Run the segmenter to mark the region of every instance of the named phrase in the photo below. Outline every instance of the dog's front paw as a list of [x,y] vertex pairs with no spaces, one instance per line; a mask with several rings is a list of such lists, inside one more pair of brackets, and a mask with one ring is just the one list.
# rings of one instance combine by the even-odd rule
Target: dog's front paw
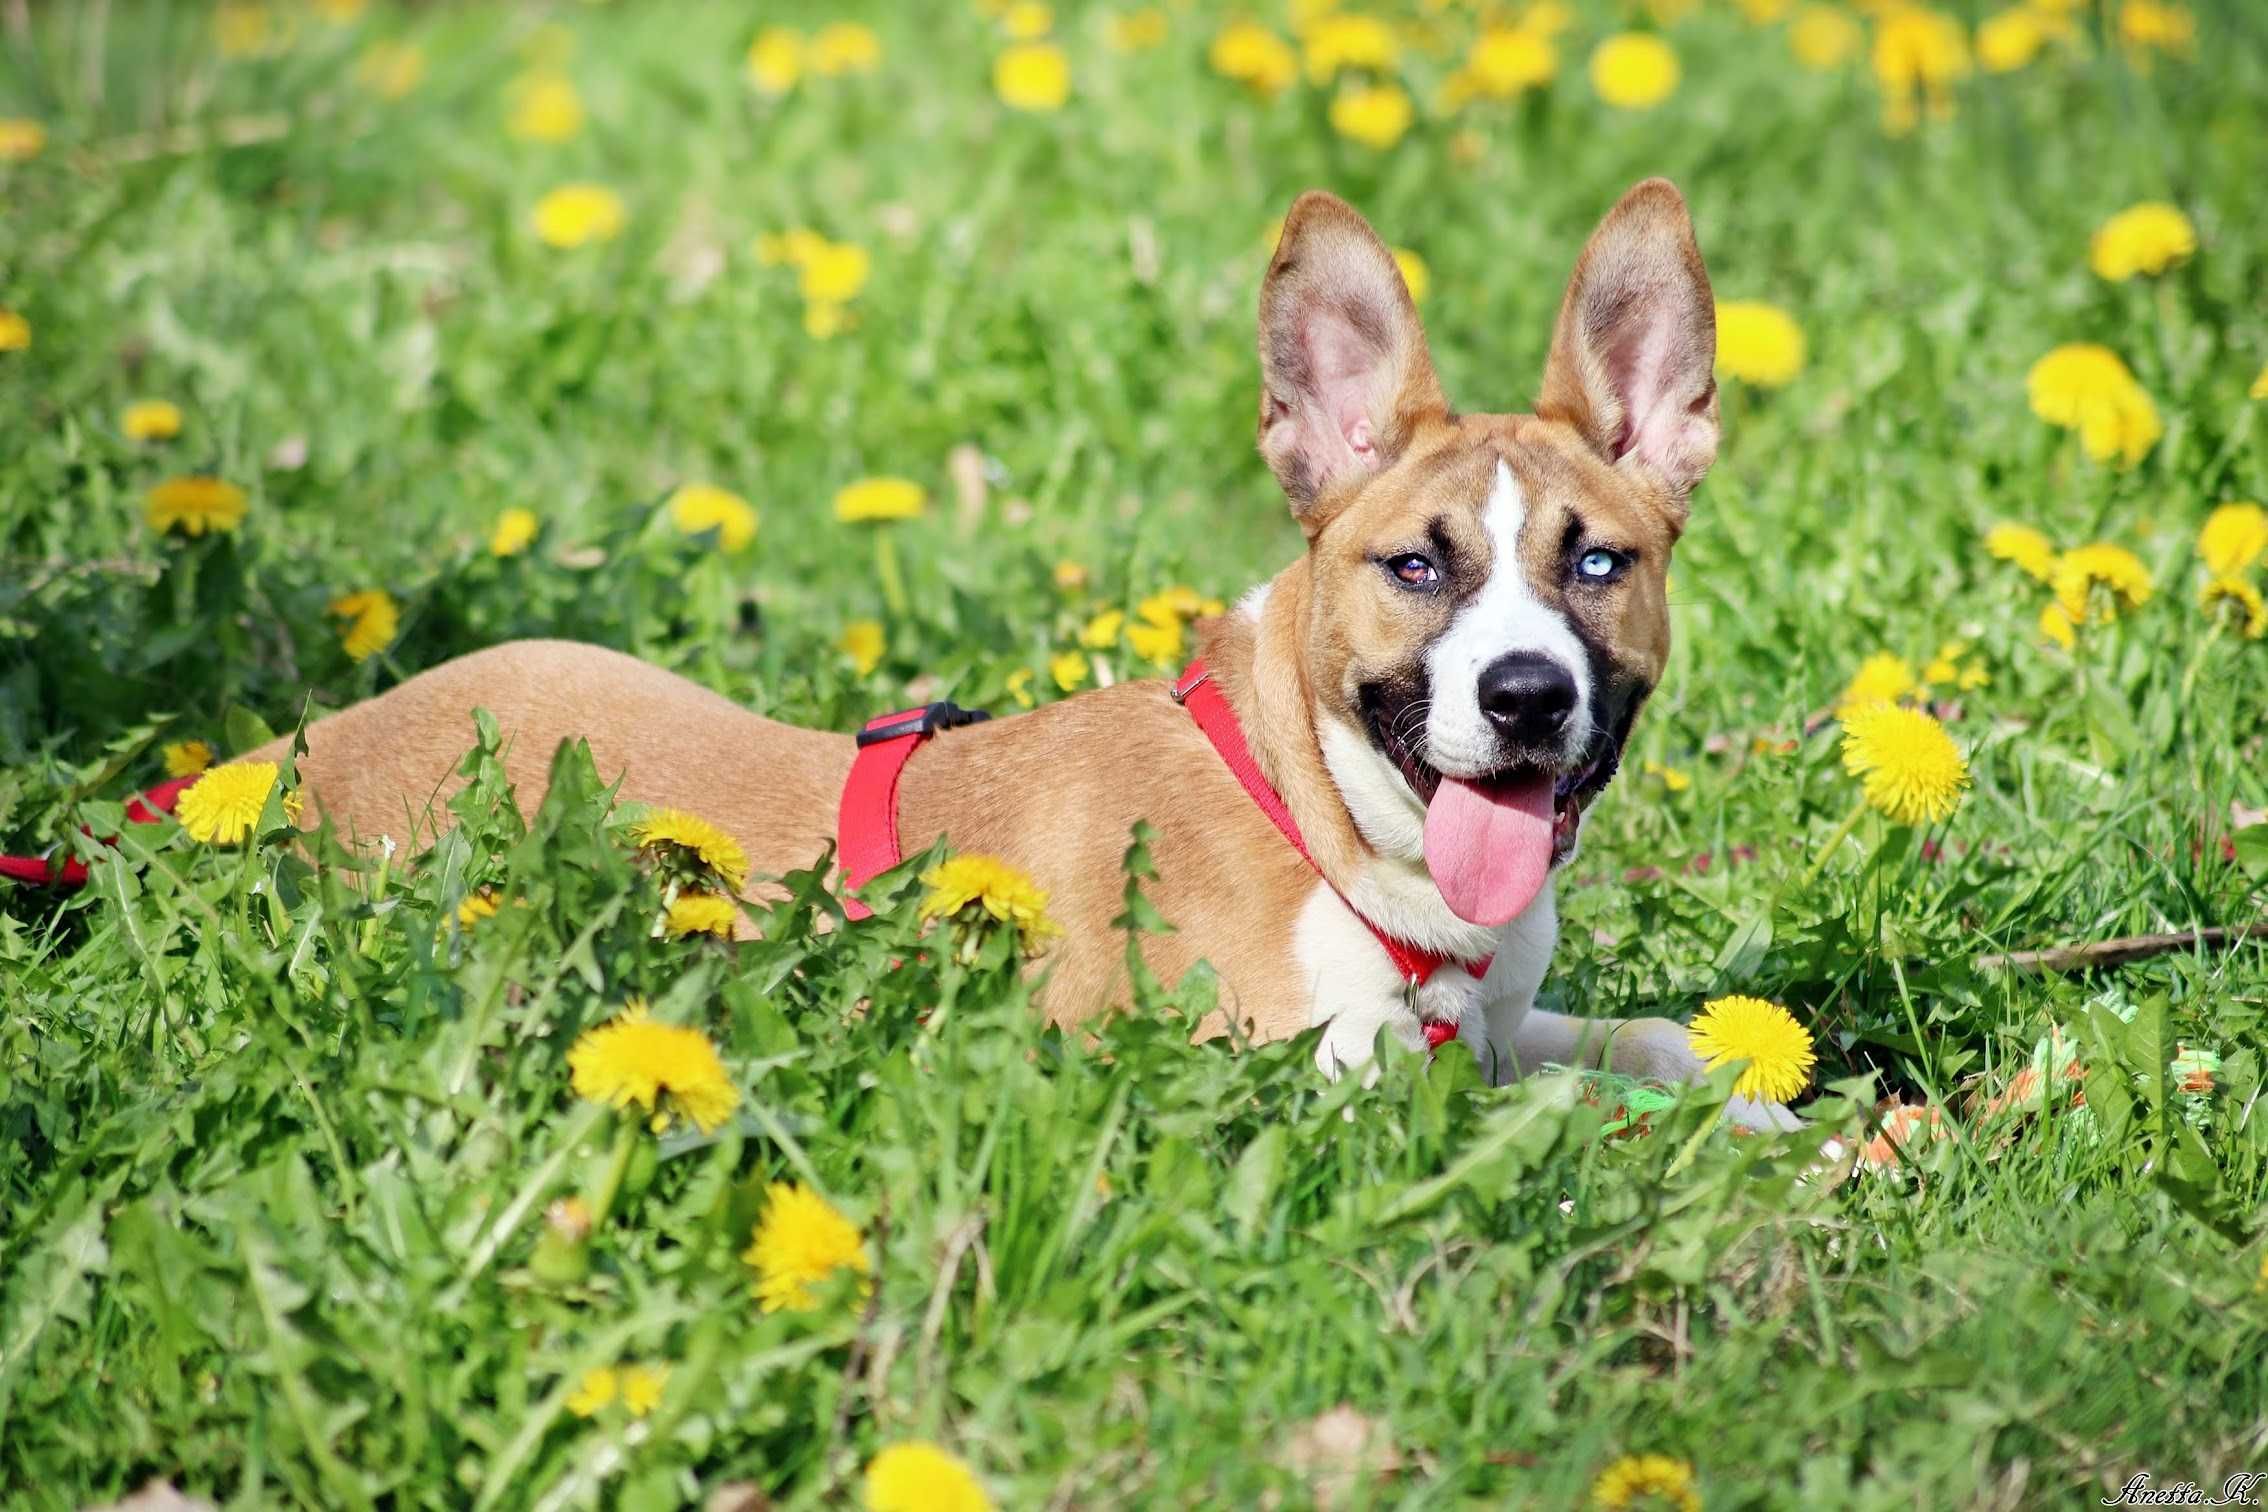
[[[1651,1018],[1628,1021],[1615,1035],[1612,1059],[1615,1072],[1673,1083],[1688,1083],[1706,1079],[1707,1065],[1692,1051],[1688,1028],[1668,1019]],[[1787,1132],[1801,1127],[1801,1120],[1783,1104],[1736,1096],[1728,1102],[1724,1115],[1738,1127],[1763,1132]]]

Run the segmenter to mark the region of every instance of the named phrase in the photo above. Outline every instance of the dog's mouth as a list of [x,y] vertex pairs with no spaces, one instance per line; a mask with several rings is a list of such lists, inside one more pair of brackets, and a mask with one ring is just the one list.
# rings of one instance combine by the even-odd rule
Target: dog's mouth
[[[1574,849],[1586,807],[1610,784],[1618,769],[1625,724],[1618,732],[1601,731],[1575,766],[1558,768],[1514,762],[1484,775],[1462,780],[1495,796],[1506,796],[1549,779],[1551,786],[1552,864],[1561,864]],[[1420,757],[1409,743],[1395,737],[1376,713],[1369,714],[1370,735],[1422,804],[1432,807],[1445,775]]]

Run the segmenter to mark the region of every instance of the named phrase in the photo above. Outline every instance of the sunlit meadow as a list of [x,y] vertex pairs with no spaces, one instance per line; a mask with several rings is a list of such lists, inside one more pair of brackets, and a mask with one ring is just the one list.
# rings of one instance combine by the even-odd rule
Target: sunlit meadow
[[[158,1482],[221,1505],[985,1508],[1175,1506],[2025,1507],[2268,1469],[2268,942],[2250,938],[2268,879],[2268,18],[2252,0],[1852,0],[1004,5],[49,3],[0,4],[0,844],[29,880],[0,882],[0,1503],[78,1508]],[[1687,192],[1717,290],[1726,441],[1672,569],[1676,656],[1566,883],[1552,1008],[1690,1019],[1714,1079],[1682,1092],[1573,1072],[1488,1090],[1468,1055],[1383,1048],[1376,1086],[1321,1081],[1306,1041],[1246,1053],[1186,1043],[1212,985],[1139,970],[1149,854],[1126,837],[1132,999],[1095,1042],[1040,1028],[1024,968],[1060,927],[1029,880],[983,857],[920,857],[875,920],[841,931],[817,874],[750,902],[746,858],[699,814],[621,809],[573,750],[538,812],[506,791],[493,727],[472,721],[448,838],[357,865],[303,819],[293,768],[213,764],[458,653],[537,633],[625,648],[778,717],[834,729],[929,696],[1004,713],[1180,665],[1195,622],[1301,548],[1252,442],[1254,297],[1279,216],[1302,187],[1337,189],[1395,245],[1457,404],[1524,409],[1580,238],[1626,185],[1661,172]],[[1736,1139],[1718,1117],[1734,1086],[1792,1098],[1801,1133]],[[171,780],[170,814],[126,804]]]

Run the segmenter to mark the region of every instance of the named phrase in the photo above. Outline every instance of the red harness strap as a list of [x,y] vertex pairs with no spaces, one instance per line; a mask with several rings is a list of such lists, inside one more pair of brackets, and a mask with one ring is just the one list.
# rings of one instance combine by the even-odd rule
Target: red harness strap
[[838,805],[837,860],[845,875],[844,913],[853,921],[870,917],[872,910],[849,894],[875,877],[897,866],[903,858],[897,825],[897,788],[901,773],[917,747],[939,731],[990,718],[984,711],[966,710],[946,701],[899,711],[870,720],[857,737],[858,749]]
[[[1201,658],[1191,662],[1170,690],[1175,701],[1186,708],[1253,801],[1318,876],[1322,875],[1285,803],[1260,770],[1231,707]],[[1448,958],[1389,934],[1348,902],[1348,906],[1371,932],[1407,983],[1420,987],[1448,962]],[[1455,1024],[1428,1022],[1423,1026],[1430,1044],[1437,1046],[1456,1036]],[[1477,980],[1485,975],[1493,956],[1461,964]]]
[[[73,887],[82,885],[89,879],[86,864],[75,860],[55,860],[48,857],[0,856],[0,875],[24,883]],[[125,815],[133,823],[154,823],[173,810],[181,792],[198,780],[195,775],[169,780],[128,801]]]

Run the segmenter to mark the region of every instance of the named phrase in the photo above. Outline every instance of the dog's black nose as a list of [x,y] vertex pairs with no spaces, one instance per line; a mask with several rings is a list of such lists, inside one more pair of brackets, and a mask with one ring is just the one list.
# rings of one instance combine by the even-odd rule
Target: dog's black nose
[[1500,732],[1521,745],[1540,746],[1556,740],[1564,730],[1575,707],[1578,692],[1571,671],[1554,658],[1533,652],[1511,652],[1490,663],[1480,674],[1478,693],[1479,707]]

